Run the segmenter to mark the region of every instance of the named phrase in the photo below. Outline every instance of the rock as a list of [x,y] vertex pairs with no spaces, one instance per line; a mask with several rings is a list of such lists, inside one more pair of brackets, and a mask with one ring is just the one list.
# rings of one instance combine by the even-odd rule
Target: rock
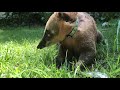
[[92,72],[85,73],[88,75],[93,78],[109,78],[107,74],[96,71]]

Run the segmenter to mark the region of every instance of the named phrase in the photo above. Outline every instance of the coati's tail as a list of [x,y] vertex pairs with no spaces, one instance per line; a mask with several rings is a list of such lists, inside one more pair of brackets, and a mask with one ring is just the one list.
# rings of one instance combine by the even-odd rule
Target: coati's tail
[[97,42],[98,44],[101,43],[105,45],[105,41],[102,33],[98,30],[97,33]]

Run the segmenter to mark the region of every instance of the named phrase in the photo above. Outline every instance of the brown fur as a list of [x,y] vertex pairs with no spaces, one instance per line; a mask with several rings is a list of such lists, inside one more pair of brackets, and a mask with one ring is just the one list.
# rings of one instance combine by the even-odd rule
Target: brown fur
[[[52,44],[59,43],[60,47],[59,46],[59,51],[58,55],[56,59],[56,65],[59,69],[62,63],[63,64],[65,61],[65,57],[67,57],[67,60],[70,65],[72,61],[72,57],[75,57],[77,60],[76,66],[80,66],[82,69],[83,65],[81,64],[87,65],[92,64],[94,60],[96,55],[96,43],[100,42],[102,38],[102,34],[98,31],[97,32],[96,24],[93,18],[88,14],[84,12],[55,12],[49,19],[46,25],[45,30],[54,30],[54,32],[58,32],[57,34],[53,35],[53,38],[48,42]],[[77,19],[77,17],[79,22],[78,25],[78,30],[74,35],[73,37],[67,36],[72,30],[73,26],[74,28],[75,23],[74,23]],[[41,42],[47,41],[44,39],[46,36],[44,35],[43,40]],[[38,48],[44,44],[39,43]],[[43,45],[46,46],[48,45]],[[67,51],[67,56],[66,54]]]

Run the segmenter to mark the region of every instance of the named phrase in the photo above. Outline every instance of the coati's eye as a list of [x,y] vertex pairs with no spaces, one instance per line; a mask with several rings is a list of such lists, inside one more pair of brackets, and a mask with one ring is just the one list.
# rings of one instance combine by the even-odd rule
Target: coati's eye
[[52,35],[48,34],[47,36],[50,37]]
[[50,30],[46,30],[46,36],[49,40],[50,39],[54,36],[53,35]]
[[55,31],[53,30],[50,32],[53,34],[55,34]]

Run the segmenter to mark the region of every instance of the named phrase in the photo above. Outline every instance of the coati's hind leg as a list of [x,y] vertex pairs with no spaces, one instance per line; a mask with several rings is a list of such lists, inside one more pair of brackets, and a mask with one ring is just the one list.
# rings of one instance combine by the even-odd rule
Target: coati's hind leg
[[76,67],[78,67],[79,66],[81,70],[84,70],[86,66],[87,67],[91,65],[95,62],[96,52],[95,50],[90,50],[92,51],[86,51],[81,53],[79,57],[77,64],[76,62]]

